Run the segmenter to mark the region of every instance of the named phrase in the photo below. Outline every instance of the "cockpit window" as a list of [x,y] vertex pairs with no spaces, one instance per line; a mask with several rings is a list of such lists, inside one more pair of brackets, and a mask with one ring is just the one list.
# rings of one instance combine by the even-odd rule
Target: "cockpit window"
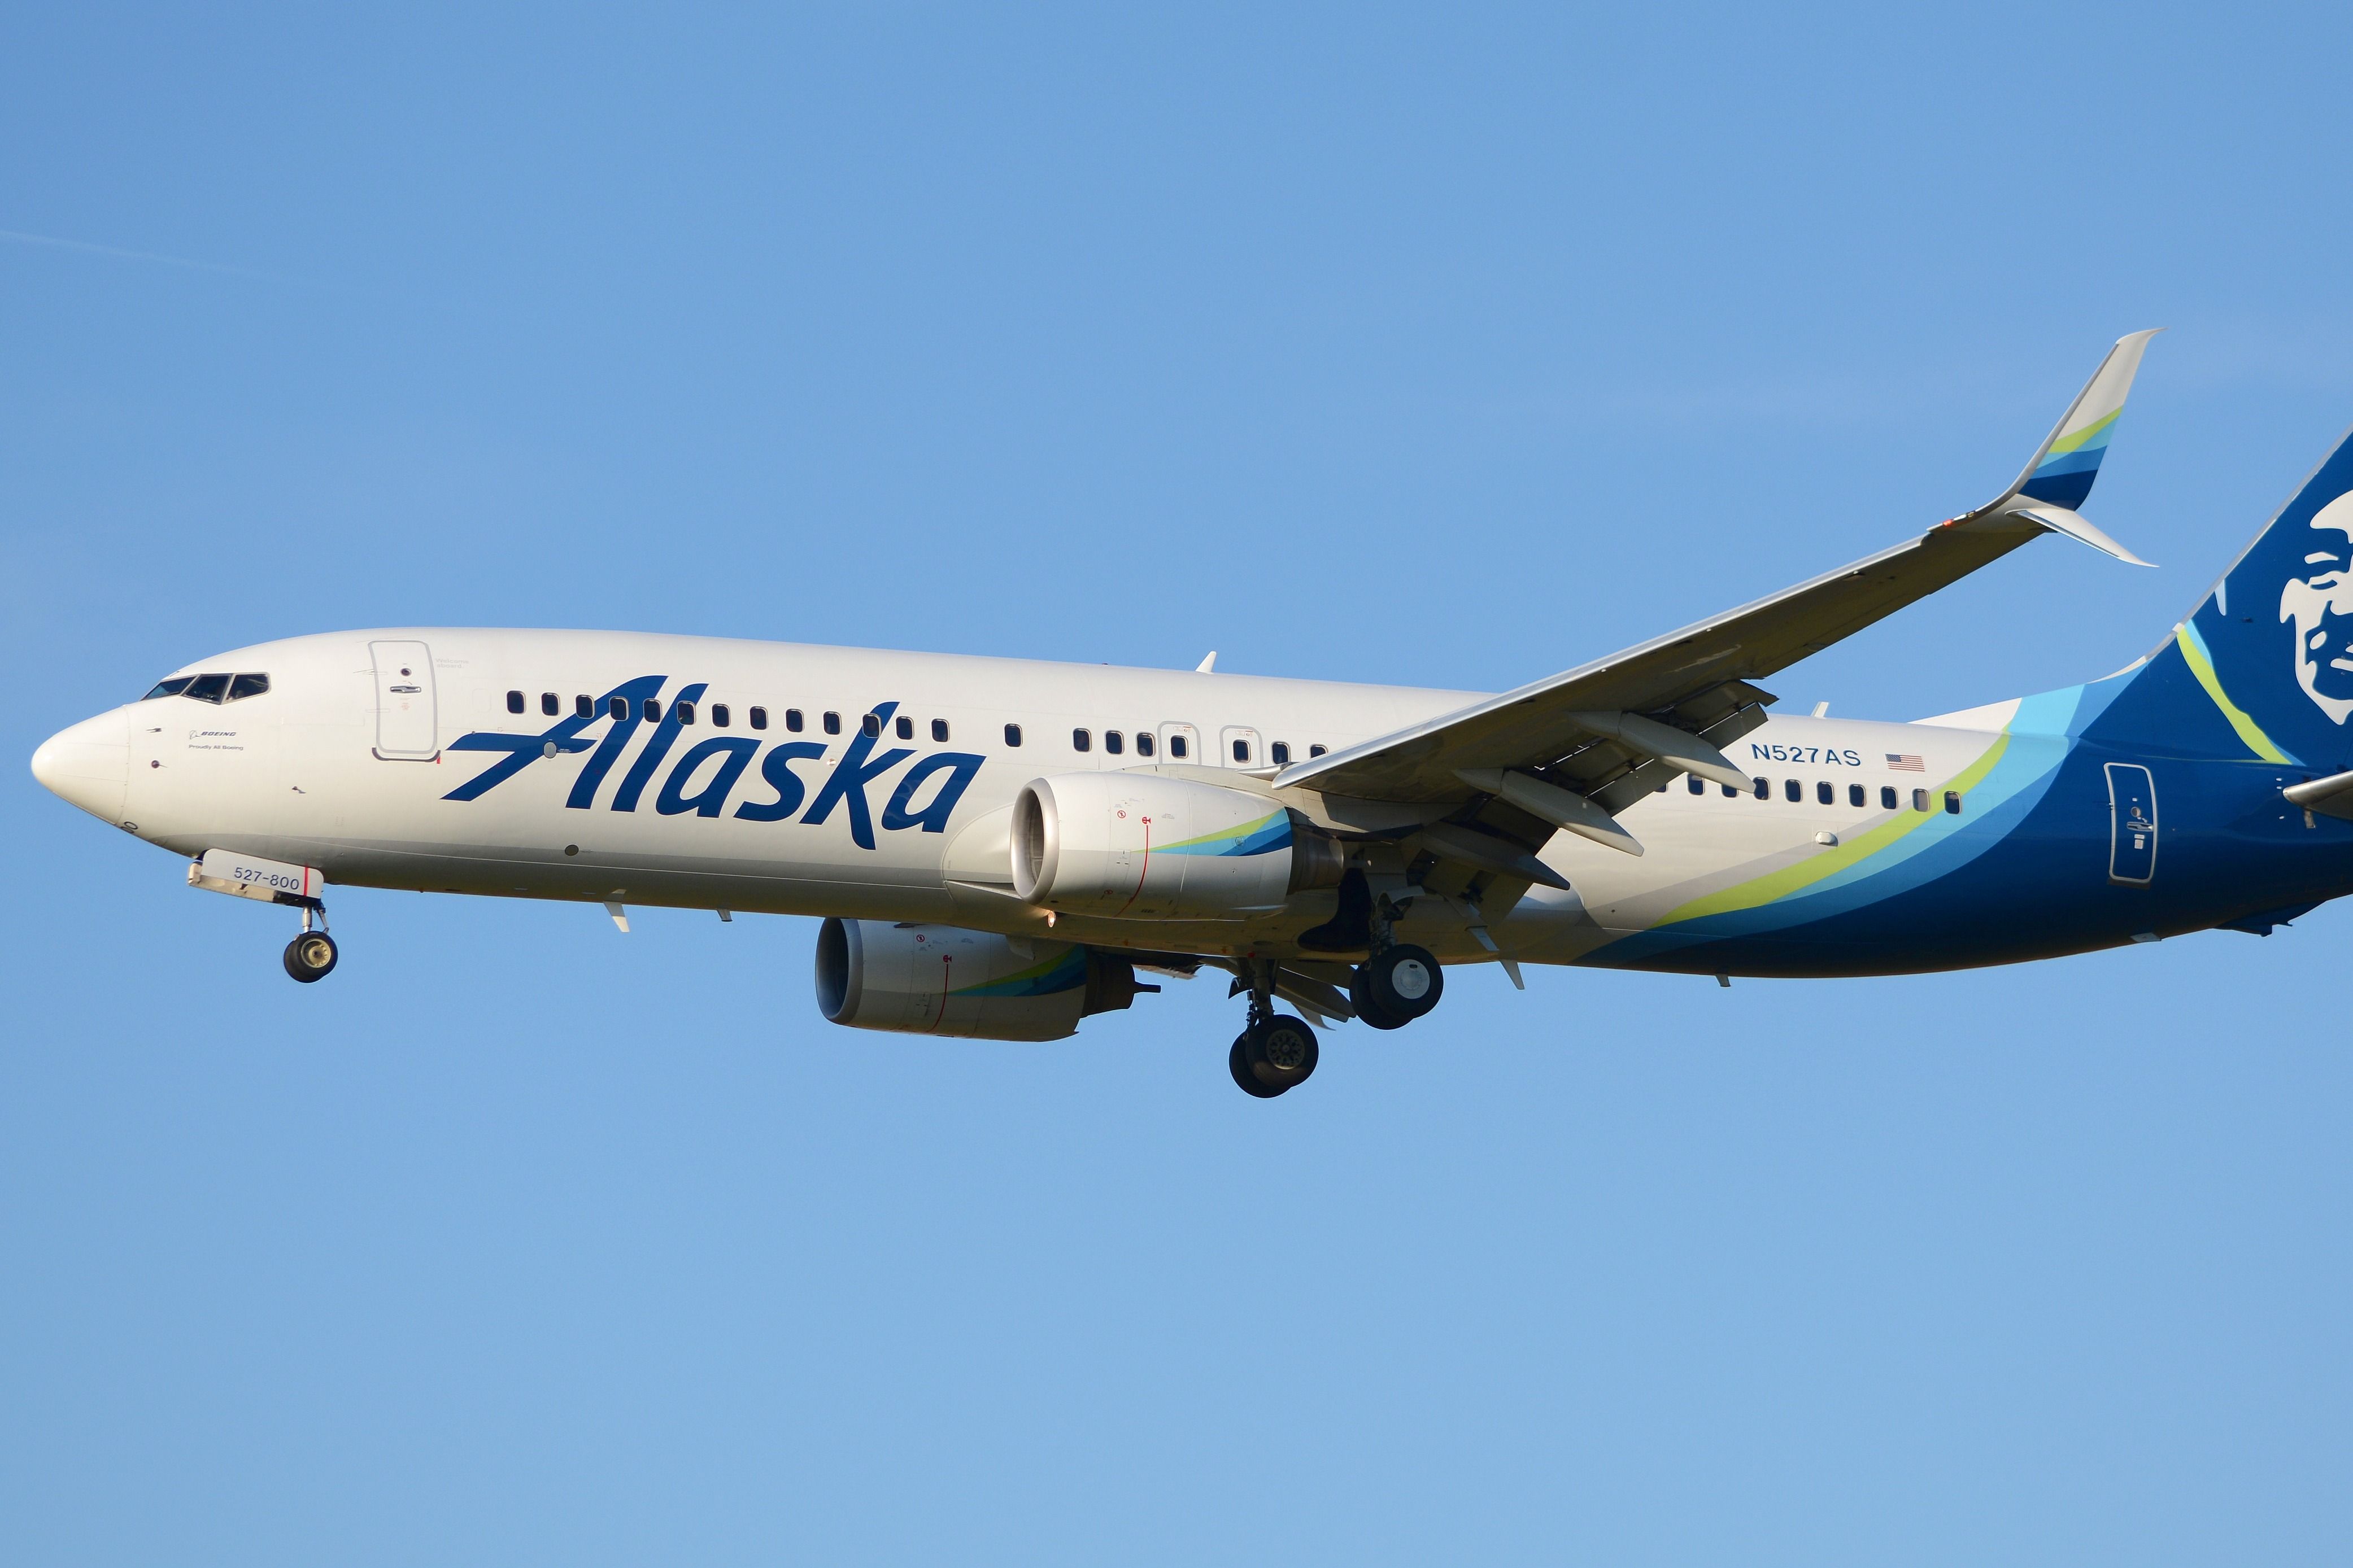
[[265,673],[213,673],[175,677],[158,682],[141,700],[149,700],[177,696],[215,704],[261,695],[269,689],[269,677]]

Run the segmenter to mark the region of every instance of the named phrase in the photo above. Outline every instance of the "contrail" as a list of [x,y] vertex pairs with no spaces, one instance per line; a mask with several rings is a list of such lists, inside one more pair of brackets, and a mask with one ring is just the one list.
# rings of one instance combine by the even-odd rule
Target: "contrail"
[[0,229],[0,240],[17,244],[164,264],[175,267],[276,282],[300,283],[305,280],[239,267],[6,229]]

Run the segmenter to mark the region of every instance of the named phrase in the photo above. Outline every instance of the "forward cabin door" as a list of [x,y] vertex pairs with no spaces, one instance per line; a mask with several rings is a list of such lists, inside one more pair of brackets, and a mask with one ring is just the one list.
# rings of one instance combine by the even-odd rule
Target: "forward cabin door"
[[410,641],[379,641],[370,643],[376,702],[376,736],[375,753],[379,759],[431,761],[438,752],[434,669],[427,644]]
[[2111,849],[2110,881],[2119,884],[2146,887],[2152,879],[2157,851],[2158,818],[2152,775],[2147,766],[2109,762],[2105,766],[2111,801]]

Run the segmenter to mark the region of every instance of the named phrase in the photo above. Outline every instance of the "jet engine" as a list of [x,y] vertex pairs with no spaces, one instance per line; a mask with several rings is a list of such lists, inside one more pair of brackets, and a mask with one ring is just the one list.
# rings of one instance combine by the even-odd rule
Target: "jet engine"
[[1263,795],[1143,771],[1061,774],[1033,780],[1016,796],[1010,838],[1015,892],[1030,904],[1064,912],[1133,919],[1228,918],[1282,910],[1293,890],[1337,885],[1346,867],[1340,843],[1293,817],[1284,806]]
[[1070,1037],[1084,1016],[1128,1007],[1137,991],[1157,991],[1157,986],[1137,984],[1132,963],[1079,945],[1028,941],[945,926],[828,918],[822,922],[816,951],[817,995],[822,1015],[832,1023],[861,1028],[1006,1040],[1043,1041]]

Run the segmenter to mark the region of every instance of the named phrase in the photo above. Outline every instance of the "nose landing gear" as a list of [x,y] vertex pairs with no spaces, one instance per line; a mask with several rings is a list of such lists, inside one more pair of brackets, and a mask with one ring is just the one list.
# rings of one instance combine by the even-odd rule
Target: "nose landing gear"
[[[313,898],[303,900],[303,930],[284,948],[283,966],[290,978],[304,984],[317,982],[333,970],[339,958],[338,947],[327,931],[322,902]],[[312,929],[314,914],[318,923],[316,931]]]
[[300,934],[289,943],[284,951],[283,962],[286,972],[294,980],[307,984],[321,980],[334,968],[339,955],[336,944],[323,931]]

